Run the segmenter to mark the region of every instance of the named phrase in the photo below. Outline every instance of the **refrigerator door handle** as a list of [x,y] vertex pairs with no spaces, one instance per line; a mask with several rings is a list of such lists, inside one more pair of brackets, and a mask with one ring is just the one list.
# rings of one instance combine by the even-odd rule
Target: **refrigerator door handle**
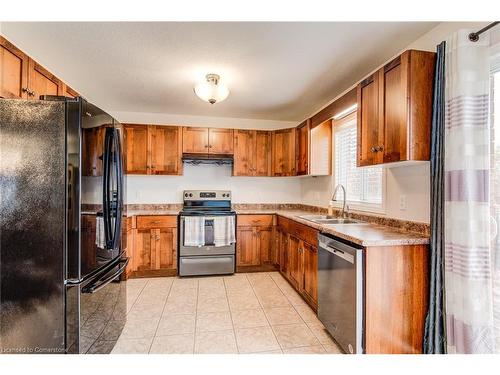
[[117,185],[116,200],[116,206],[115,231],[112,243],[112,249],[116,249],[119,240],[121,235],[123,207],[123,170],[121,148],[120,140],[117,129],[114,129],[113,134],[113,159],[116,170]]
[[124,258],[118,263],[122,263],[122,264],[117,271],[116,271],[110,275],[100,279],[97,282],[83,288],[82,289],[82,293],[94,293],[98,291],[103,288],[114,280],[124,272],[129,262],[129,258]]
[[109,197],[110,189],[110,167],[111,155],[110,155],[112,144],[112,129],[106,127],[104,143],[103,162],[103,213],[104,229],[106,248],[110,250],[112,242],[111,235],[111,217]]

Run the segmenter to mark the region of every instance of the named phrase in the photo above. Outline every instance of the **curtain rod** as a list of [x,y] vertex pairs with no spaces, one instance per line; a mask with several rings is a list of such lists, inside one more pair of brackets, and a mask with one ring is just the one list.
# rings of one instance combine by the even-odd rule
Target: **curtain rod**
[[480,34],[481,34],[495,26],[500,23],[500,21],[497,21],[493,22],[481,29],[476,32],[470,33],[468,37],[469,37],[469,40],[473,42],[477,42],[479,39]]

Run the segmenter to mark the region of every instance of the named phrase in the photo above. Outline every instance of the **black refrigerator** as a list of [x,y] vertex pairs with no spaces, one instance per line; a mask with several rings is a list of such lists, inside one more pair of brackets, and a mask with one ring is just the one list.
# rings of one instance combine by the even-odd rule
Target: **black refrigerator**
[[0,353],[106,353],[111,351],[125,323],[126,315],[126,283],[121,280],[128,260],[124,255],[125,248],[122,222],[126,216],[122,150],[123,138],[123,127],[108,114],[82,98],[47,97],[42,100],[16,100],[0,99]]

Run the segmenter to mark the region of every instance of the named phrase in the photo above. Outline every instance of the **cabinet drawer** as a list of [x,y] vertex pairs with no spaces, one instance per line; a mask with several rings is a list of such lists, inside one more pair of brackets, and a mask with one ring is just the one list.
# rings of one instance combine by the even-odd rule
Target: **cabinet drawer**
[[291,234],[312,245],[316,246],[318,240],[317,238],[318,234],[318,230],[315,229],[308,226],[283,217],[278,217],[278,226],[284,231]]
[[137,228],[140,229],[154,228],[177,227],[177,216],[137,216]]
[[272,226],[273,224],[273,215],[238,215],[237,220],[237,225],[240,226]]

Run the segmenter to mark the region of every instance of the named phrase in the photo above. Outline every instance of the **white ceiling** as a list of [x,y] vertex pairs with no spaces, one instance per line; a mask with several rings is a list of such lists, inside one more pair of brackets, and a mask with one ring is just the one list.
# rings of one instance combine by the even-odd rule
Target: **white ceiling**
[[[315,23],[234,23],[225,22],[203,23],[169,22],[157,23],[2,23],[2,33],[12,41],[99,106],[109,111],[145,112],[290,121],[302,120],[436,25],[432,22],[369,23],[349,22]],[[193,92],[193,86],[207,73],[219,73],[232,92],[228,99],[213,106],[198,99]]]

